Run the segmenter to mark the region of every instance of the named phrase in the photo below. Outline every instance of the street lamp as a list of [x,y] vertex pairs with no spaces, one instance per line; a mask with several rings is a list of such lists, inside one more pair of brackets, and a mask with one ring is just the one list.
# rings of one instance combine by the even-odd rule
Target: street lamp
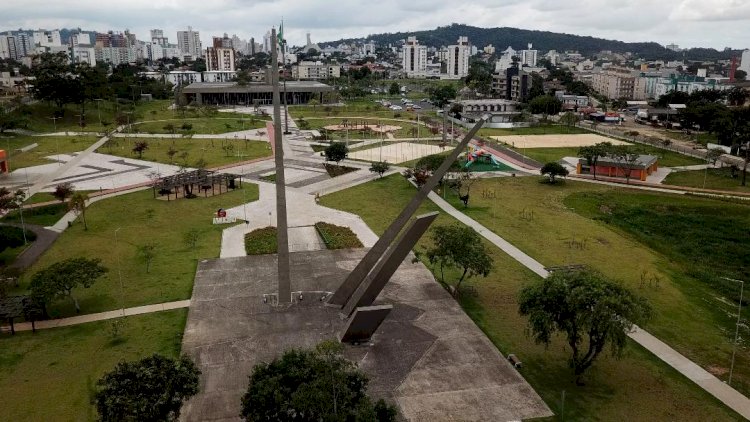
[[102,122],[100,110],[100,102],[105,100],[98,98],[93,101],[96,101],[97,105],[97,110],[99,122],[100,126],[102,126]]
[[744,285],[744,281],[730,278],[722,277],[724,280],[737,282],[741,284],[737,319],[735,333],[735,340],[734,338],[732,357],[729,374],[727,385],[731,386],[732,379],[733,373],[733,369],[735,361],[736,350],[739,337],[739,330],[743,296]]

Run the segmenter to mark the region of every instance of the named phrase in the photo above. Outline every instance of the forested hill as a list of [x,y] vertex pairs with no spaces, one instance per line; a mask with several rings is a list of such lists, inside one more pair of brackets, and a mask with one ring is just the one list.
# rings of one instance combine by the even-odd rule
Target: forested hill
[[[410,36],[416,36],[420,43],[433,47],[446,46],[455,43],[459,36],[467,36],[472,44],[481,48],[491,43],[499,52],[510,46],[517,50],[526,48],[528,43],[532,43],[535,50],[545,51],[553,49],[558,51],[575,50],[587,56],[600,51],[605,50],[622,53],[629,51],[645,59],[683,59],[683,52],[674,52],[654,42],[629,43],[592,37],[552,32],[504,27],[498,28],[482,28],[460,24],[451,25],[423,31],[374,34],[366,38],[382,45],[400,45],[400,41]],[[726,59],[738,54],[736,50],[734,52],[700,48],[684,51],[684,58],[690,60],[705,60]],[[347,39],[320,44],[335,45],[341,42],[361,41],[365,38]]]

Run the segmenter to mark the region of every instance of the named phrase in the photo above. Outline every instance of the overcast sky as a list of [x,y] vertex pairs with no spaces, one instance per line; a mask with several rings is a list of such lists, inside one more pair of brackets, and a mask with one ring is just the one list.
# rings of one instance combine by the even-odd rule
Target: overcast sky
[[240,38],[261,40],[264,33],[284,17],[286,37],[292,45],[304,45],[305,33],[309,31],[314,41],[330,41],[348,37],[359,37],[374,33],[424,30],[457,22],[486,28],[504,26],[593,36],[624,41],[655,41],[665,45],[673,42],[683,47],[750,48],[750,0],[633,0],[610,2],[595,0],[476,0],[461,2],[442,0],[127,0],[116,2],[95,0],[0,0],[0,30],[73,27],[98,31],[131,29],[141,40],[148,40],[149,28],[163,29],[171,42],[176,43],[176,32],[190,25],[200,33],[205,46],[213,36],[237,34]]

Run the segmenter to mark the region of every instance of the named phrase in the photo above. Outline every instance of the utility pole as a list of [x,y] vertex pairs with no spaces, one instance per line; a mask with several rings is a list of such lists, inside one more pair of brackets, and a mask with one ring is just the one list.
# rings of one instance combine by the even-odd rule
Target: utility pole
[[[282,39],[281,41],[282,51],[282,61],[284,73],[283,85],[284,93],[284,107],[285,113],[284,111],[285,128],[283,133],[286,135],[291,133],[288,126],[288,104],[287,93],[286,78],[287,80],[286,73],[286,40]],[[281,35],[283,36],[283,32]]]

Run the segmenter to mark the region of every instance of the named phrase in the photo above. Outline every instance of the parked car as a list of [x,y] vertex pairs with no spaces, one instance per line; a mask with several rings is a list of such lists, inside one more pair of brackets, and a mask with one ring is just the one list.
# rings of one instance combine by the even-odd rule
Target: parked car
[[411,106],[413,107],[411,108],[416,109],[422,109],[422,107],[417,104],[415,104]]
[[392,105],[391,107],[390,105],[390,109],[394,111],[403,110],[403,107],[396,105]]

